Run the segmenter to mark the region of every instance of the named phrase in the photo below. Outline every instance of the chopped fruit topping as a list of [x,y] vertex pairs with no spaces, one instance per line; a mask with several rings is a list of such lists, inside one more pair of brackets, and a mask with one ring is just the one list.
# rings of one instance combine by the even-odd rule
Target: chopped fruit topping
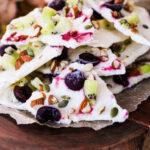
[[139,67],[138,70],[139,70],[141,74],[145,74],[150,73],[150,64],[146,64],[144,65]]
[[91,110],[91,108],[89,104],[89,100],[88,99],[84,99],[81,104],[80,107],[79,112],[82,113],[89,113]]
[[62,39],[66,41],[70,41],[69,40],[73,39],[77,42],[79,42],[79,43],[84,41],[85,40],[89,40],[93,34],[92,32],[83,33],[79,33],[76,31],[72,31],[74,32],[67,32],[66,34],[62,35]]
[[120,60],[117,59],[112,62],[112,67],[115,69],[120,69],[121,65],[121,64]]
[[52,17],[56,15],[57,12],[53,9],[48,7],[44,7],[42,13],[42,17],[44,21],[48,22]]
[[2,58],[1,64],[2,68],[6,70],[9,69],[13,68],[15,65],[16,60],[13,56],[6,54],[4,54]]
[[89,64],[90,63],[94,65],[95,66],[99,64],[100,63],[100,59],[96,56],[92,55],[94,54],[88,53],[83,53],[79,55],[79,59],[77,61],[82,64]]
[[90,79],[86,79],[88,80],[85,80],[84,86],[84,90],[86,97],[90,100],[90,104],[92,104],[92,106],[94,102],[95,104],[96,100],[98,91],[98,82],[96,80]]
[[139,17],[137,13],[133,13],[127,17],[126,18],[127,22],[131,25],[137,25],[139,22]]
[[56,97],[52,95],[50,95],[48,99],[48,101],[49,105],[53,105],[57,103],[58,103],[58,101]]
[[124,75],[119,75],[113,76],[113,81],[118,84],[123,86],[126,87],[129,85],[128,77],[125,73]]
[[69,102],[69,100],[63,100],[59,102],[58,105],[59,108],[63,108],[67,106]]
[[44,103],[45,99],[43,97],[32,101],[31,104],[31,106],[32,108],[38,105],[44,105]]
[[36,119],[41,123],[45,123],[49,121],[55,122],[60,120],[61,118],[61,114],[59,110],[55,108],[47,106],[42,106],[44,107],[39,108],[36,115]]
[[123,6],[123,4],[122,3],[118,3],[117,1],[117,4],[115,0],[115,3],[112,1],[109,2],[107,2],[102,6],[104,6],[112,10],[113,11],[117,11],[118,12],[122,10]]
[[16,70],[20,69],[23,64],[24,63],[22,59],[20,59],[20,58],[16,60],[15,67]]
[[120,24],[126,28],[130,28],[130,25],[126,19],[121,19],[120,22]]
[[55,25],[50,19],[45,25],[41,31],[41,34],[47,35],[52,34],[52,31],[53,33],[55,29]]
[[78,70],[76,70],[66,75],[65,79],[65,83],[69,89],[74,90],[72,91],[77,91],[82,89],[84,85],[85,78],[84,73]]
[[30,98],[32,94],[32,89],[31,91],[30,87],[26,86],[21,87],[17,86],[15,86],[14,91],[13,91],[15,96],[17,100],[23,103],[24,103]]
[[48,7],[50,7],[58,11],[61,10],[62,10],[65,5],[65,0],[51,0],[53,1],[48,3]]
[[111,109],[111,114],[110,112],[111,116],[112,118],[113,116],[113,118],[117,116],[119,111],[118,108],[115,107]]

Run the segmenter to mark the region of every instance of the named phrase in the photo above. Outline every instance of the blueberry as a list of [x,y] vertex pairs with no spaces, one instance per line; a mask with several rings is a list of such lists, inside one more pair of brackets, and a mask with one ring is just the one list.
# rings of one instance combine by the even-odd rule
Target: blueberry
[[78,70],[76,70],[68,74],[67,75],[65,78],[65,83],[69,89],[74,90],[72,91],[77,91],[82,89],[84,85],[85,78],[84,73]]
[[14,94],[17,100],[23,103],[25,103],[31,96],[32,95],[32,91],[30,87],[26,86],[21,87],[17,86],[15,86],[14,90]]
[[65,4],[65,0],[54,0],[48,4],[48,7],[50,7],[58,11],[61,10],[62,10],[66,3]]
[[113,76],[113,81],[116,83],[125,87],[127,87],[129,84],[128,76],[125,74],[123,75],[119,75]]
[[92,63],[94,66],[98,65],[100,63],[100,59],[92,54],[90,53],[83,53],[79,55],[79,60],[77,60],[79,63],[84,64]]
[[102,6],[104,6],[112,10],[113,11],[117,11],[118,12],[122,10],[123,8],[123,4],[115,4],[111,1],[112,2],[107,2]]
[[59,110],[53,107],[48,106],[44,106],[40,108],[39,108],[36,115],[36,119],[41,123],[45,123],[49,121],[55,122],[60,120],[61,118],[61,114]]
[[3,56],[5,53],[5,49],[9,47],[10,47],[15,50],[17,50],[17,47],[14,45],[4,45],[0,46],[0,56]]

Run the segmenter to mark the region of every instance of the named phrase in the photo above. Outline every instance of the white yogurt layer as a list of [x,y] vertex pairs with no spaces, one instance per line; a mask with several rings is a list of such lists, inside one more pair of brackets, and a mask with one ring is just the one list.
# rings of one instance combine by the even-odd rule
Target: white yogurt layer
[[[23,45],[33,41],[40,40],[44,43],[48,44],[51,46],[63,46],[71,48],[75,48],[82,45],[85,45],[90,42],[93,38],[93,34],[95,31],[94,27],[92,25],[90,18],[91,17],[93,12],[92,9],[84,7],[82,11],[83,11],[83,13],[80,17],[76,18],[70,18],[64,17],[71,25],[71,29],[69,28],[70,29],[65,31],[67,32],[57,33],[56,34],[52,33],[51,35],[38,35],[39,31],[40,31],[40,27],[42,28],[46,25],[44,21],[43,23],[42,16],[42,10],[38,9],[33,10],[33,11],[26,16],[25,17],[21,17],[12,21],[8,26],[6,32],[3,37],[1,43],[4,44],[8,44]],[[20,30],[12,28],[12,26],[19,22],[25,22],[25,19],[29,17],[34,19],[34,23],[36,26],[32,25],[23,29],[20,29]],[[21,36],[27,36],[27,38],[17,41],[16,40],[16,39]],[[8,40],[12,35],[14,36],[12,40]],[[57,16],[62,18],[63,19],[63,16],[61,16],[58,14]],[[90,28],[86,28],[86,26],[91,26]],[[74,32],[74,35],[70,35],[68,34],[73,34]],[[75,32],[77,33],[75,36]],[[17,33],[14,35],[12,34]]]
[[[108,8],[104,7],[103,6],[105,2],[106,1],[94,0],[87,0],[87,2],[93,9],[99,13],[106,19],[110,22],[114,23],[115,28],[122,33],[127,36],[130,36],[135,42],[149,46],[150,46],[150,30],[149,24],[150,26],[150,19],[149,14],[145,9],[140,7],[134,6],[134,8],[133,12],[137,13],[139,16],[140,21],[137,28],[138,29],[138,33],[134,33],[132,30],[132,29],[124,27],[125,26],[121,25],[120,20],[125,18],[117,19],[115,19],[112,15],[112,10]],[[146,24],[149,28],[149,29],[147,29],[143,28],[143,25]]]
[[127,66],[131,64],[139,57],[143,55],[147,52],[148,52],[150,48],[149,47],[149,46],[142,45],[134,42],[133,42],[129,45],[128,45],[124,51],[120,53],[120,58],[126,67]]
[[35,57],[35,58],[29,62],[23,64],[19,70],[11,69],[7,71],[0,72],[0,90],[3,90],[12,84],[18,81],[24,77],[31,73],[46,63],[52,59],[60,55],[62,51],[63,48],[61,47],[53,47],[47,46],[36,56]]
[[100,47],[109,48],[112,44],[124,41],[124,40],[128,39],[128,37],[121,33],[116,30],[98,29],[100,30],[96,30],[94,34],[93,39],[88,45],[94,47]]
[[[69,53],[70,51],[69,57],[72,62],[73,62],[79,59],[79,55],[86,52],[90,53],[100,58],[100,57],[104,56],[108,57],[108,60],[104,61],[100,61],[100,63],[98,65],[94,66],[94,70],[96,71],[99,76],[109,76],[113,75],[124,74],[125,72],[125,67],[123,63],[119,60],[115,54],[114,55],[110,49],[103,49],[88,47],[81,47],[75,50],[70,50]],[[114,68],[113,66],[113,62],[118,60],[119,66],[118,68]]]
[[[69,124],[73,122],[88,121],[94,121],[99,120],[117,122],[121,122],[125,121],[128,117],[128,113],[127,110],[121,108],[117,103],[115,98],[111,92],[110,92],[105,83],[102,79],[100,79],[94,71],[88,70],[87,72],[87,68],[83,65],[79,65],[78,63],[73,63],[75,64],[72,64],[66,69],[58,76],[55,78],[50,86],[52,90],[48,93],[44,93],[46,98],[44,104],[45,106],[49,106],[57,108],[61,113],[61,118],[59,122],[56,123],[63,124]],[[81,104],[85,98],[85,94],[83,88],[79,91],[73,91],[69,89],[66,85],[64,81],[64,77],[71,71],[70,68],[75,69],[77,69],[84,72],[86,79],[90,74],[94,77],[98,84],[98,87],[96,103],[93,105],[87,104],[81,114],[80,110]],[[36,105],[35,107],[31,107],[31,105],[32,101],[36,99],[41,98],[43,94],[41,92],[37,91],[33,92],[31,97],[30,98],[26,103],[22,104],[18,102],[18,103],[15,102],[14,97],[12,94],[10,98],[9,96],[11,92],[12,93],[10,89],[9,92],[5,92],[1,97],[2,97],[3,101],[0,101],[1,104],[11,107],[23,110],[26,110],[30,112],[35,116],[37,112],[38,108],[39,108],[44,105]],[[67,106],[63,108],[59,108],[57,104],[51,105],[49,105],[49,101],[48,97],[51,95],[55,96],[59,101],[61,99],[62,95],[66,95],[70,97],[70,98],[69,102]],[[117,115],[113,116],[111,114],[112,108],[114,108],[118,110],[118,111]],[[9,102],[8,100],[9,97]]]

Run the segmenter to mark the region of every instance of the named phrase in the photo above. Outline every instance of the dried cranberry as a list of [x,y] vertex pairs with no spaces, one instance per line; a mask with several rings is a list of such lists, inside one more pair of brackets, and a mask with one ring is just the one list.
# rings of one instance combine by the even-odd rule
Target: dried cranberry
[[83,53],[79,55],[79,58],[78,62],[82,64],[86,64],[91,63],[95,66],[99,64],[100,63],[100,59],[92,54],[90,53]]
[[21,87],[17,86],[15,86],[14,90],[14,94],[16,98],[16,99],[23,103],[24,103],[31,97],[32,93],[32,91],[30,87],[26,86]]
[[102,6],[104,6],[112,10],[113,11],[117,11],[118,12],[122,10],[123,8],[123,4],[114,4],[114,2],[112,0],[111,2],[107,2]]
[[128,76],[125,74],[123,75],[119,75],[113,76],[113,81],[116,83],[125,87],[127,87],[129,84]]
[[65,0],[54,0],[48,4],[48,7],[50,7],[58,11],[61,10],[62,10],[66,3],[65,4]]
[[38,110],[36,115],[36,119],[41,123],[45,123],[49,121],[55,122],[60,120],[61,118],[61,114],[59,110],[53,107],[48,106],[44,106],[39,109]]
[[65,78],[65,83],[69,89],[74,90],[72,91],[77,91],[82,89],[84,85],[85,78],[84,73],[78,70],[76,70],[68,74],[67,75]]

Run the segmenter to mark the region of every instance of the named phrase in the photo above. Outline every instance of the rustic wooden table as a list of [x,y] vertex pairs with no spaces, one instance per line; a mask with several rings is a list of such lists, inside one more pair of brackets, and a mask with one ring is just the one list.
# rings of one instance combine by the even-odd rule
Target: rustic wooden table
[[150,100],[143,103],[136,112],[132,113],[129,120],[122,124],[116,124],[112,126],[99,131],[94,131],[91,129],[86,128],[74,129],[69,128],[65,129],[66,128],[58,129],[52,129],[47,127],[43,127],[38,125],[17,126],[15,122],[7,116],[0,116],[0,150],[34,150],[32,149],[41,150],[142,150],[143,143],[146,135],[148,131],[148,125],[150,125]]

